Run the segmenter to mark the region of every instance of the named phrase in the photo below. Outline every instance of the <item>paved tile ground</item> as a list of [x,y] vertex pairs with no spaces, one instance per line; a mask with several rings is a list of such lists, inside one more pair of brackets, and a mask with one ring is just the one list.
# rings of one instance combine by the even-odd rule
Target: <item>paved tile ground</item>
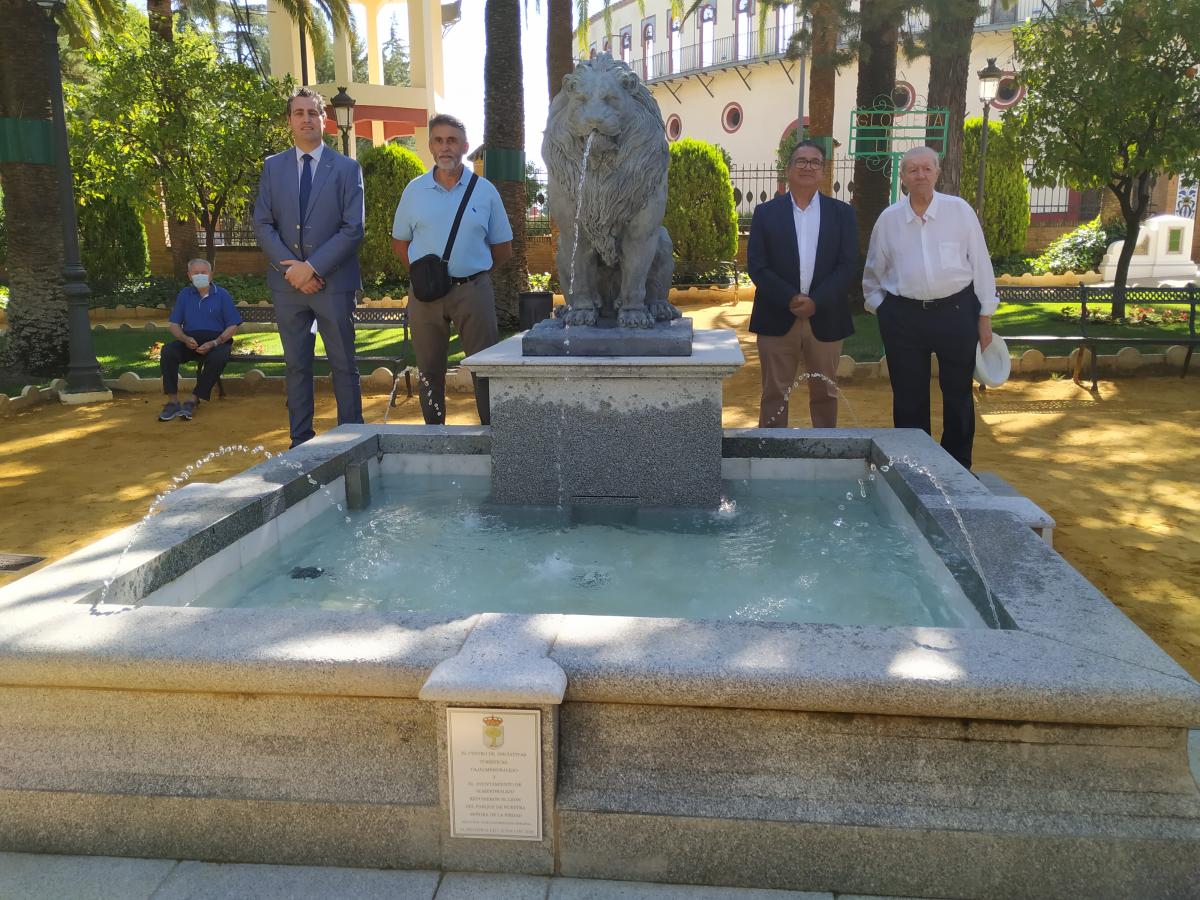
[[835,900],[856,900],[860,895],[656,884],[512,875],[418,871],[391,871],[322,867],[218,864],[200,862],[102,857],[58,856],[0,852],[0,897],[4,900],[239,900],[429,900],[665,900]]

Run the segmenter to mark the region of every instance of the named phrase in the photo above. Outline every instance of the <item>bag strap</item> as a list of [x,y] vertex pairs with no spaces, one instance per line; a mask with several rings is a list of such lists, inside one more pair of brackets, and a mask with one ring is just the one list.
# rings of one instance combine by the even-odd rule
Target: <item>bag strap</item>
[[478,180],[479,175],[473,171],[469,182],[453,223],[444,252],[442,256],[442,260],[448,263],[452,248],[463,216],[470,197]]

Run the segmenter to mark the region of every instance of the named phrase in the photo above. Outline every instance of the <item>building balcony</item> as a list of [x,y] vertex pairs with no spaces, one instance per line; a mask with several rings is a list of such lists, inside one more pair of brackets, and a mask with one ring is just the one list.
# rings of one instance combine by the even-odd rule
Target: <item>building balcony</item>
[[[684,45],[629,59],[629,65],[648,85],[702,72],[756,64],[785,58],[792,31],[770,26],[760,35],[757,27],[747,34],[722,36],[706,42]],[[984,0],[984,10],[975,21],[975,31],[980,32],[1006,30],[1039,16],[1057,5],[1058,0],[1016,0],[1006,9],[1003,0]],[[924,13],[909,12],[903,29],[910,34],[921,34],[928,29],[928,16]],[[849,30],[840,36],[839,45],[845,47],[855,35]]]

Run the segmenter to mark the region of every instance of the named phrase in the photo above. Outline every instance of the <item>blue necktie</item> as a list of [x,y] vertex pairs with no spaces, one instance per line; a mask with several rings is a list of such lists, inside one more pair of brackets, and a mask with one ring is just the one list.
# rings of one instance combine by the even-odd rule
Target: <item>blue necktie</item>
[[304,220],[311,192],[312,182],[312,172],[311,167],[312,157],[309,153],[302,156],[303,164],[299,186],[299,197],[300,219],[302,224]]

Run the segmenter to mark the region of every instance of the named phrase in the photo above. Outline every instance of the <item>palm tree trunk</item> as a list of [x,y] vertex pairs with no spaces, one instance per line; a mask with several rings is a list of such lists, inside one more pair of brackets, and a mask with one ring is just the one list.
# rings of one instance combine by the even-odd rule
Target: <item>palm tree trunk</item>
[[487,0],[485,8],[485,111],[484,140],[486,165],[485,174],[497,187],[508,215],[514,236],[512,259],[494,273],[497,315],[501,329],[518,325],[518,293],[528,289],[525,237],[526,227],[526,196],[524,176],[524,113],[519,0]]
[[[871,109],[879,105],[888,106],[895,86],[898,32],[904,9],[903,0],[862,0],[860,10],[862,26],[856,99],[856,109]],[[860,271],[865,258],[871,233],[879,215],[890,203],[891,165],[884,165],[884,157],[865,158],[860,156],[855,160],[853,203],[857,217],[860,251]],[[873,142],[871,148],[864,142],[854,149],[857,153],[869,149],[886,152],[890,145],[884,130],[890,123],[892,116],[885,108],[881,113],[864,115],[862,125],[880,129],[880,140]]]
[[[828,0],[821,0],[812,9],[811,69],[808,101],[809,117],[809,136],[817,138],[828,138],[829,155],[832,162],[832,139],[835,117],[835,95],[836,69],[832,61],[837,45],[839,17],[833,3]],[[827,165],[821,191],[831,195],[834,173],[833,165]]]
[[548,0],[547,43],[547,66],[549,97],[552,102],[561,88],[562,79],[574,70],[574,57],[573,46],[574,38],[572,22],[573,9],[571,0]]
[[[199,247],[195,221],[183,211],[167,208],[166,213],[167,228],[174,278],[185,279],[187,274],[187,265],[190,260],[199,256]],[[164,41],[173,41],[173,16],[171,0],[146,0],[146,7],[152,35]]]
[[970,53],[975,21],[979,7],[978,0],[926,0],[930,18],[928,41],[930,52],[930,75],[928,107],[948,109],[945,145],[939,140],[926,141],[942,153],[940,191],[959,196],[962,170],[963,132]]
[[[57,173],[54,163],[0,162],[0,177],[8,225],[8,269],[10,292],[7,344],[3,365],[19,375],[44,377],[63,374],[68,360],[68,306],[62,290],[62,232]],[[52,120],[51,88],[46,60],[45,13],[27,0],[0,0],[0,74],[0,119]]]

